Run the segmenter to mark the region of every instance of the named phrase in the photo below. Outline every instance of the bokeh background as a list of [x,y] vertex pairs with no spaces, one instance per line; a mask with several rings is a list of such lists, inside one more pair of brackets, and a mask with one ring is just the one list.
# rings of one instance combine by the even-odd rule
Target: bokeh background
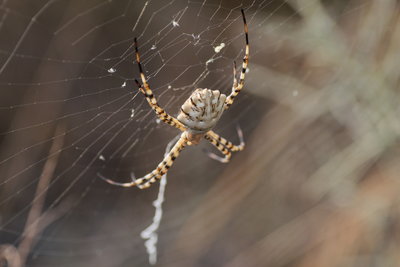
[[[159,121],[133,83],[139,77],[133,57],[133,37],[138,36],[143,61],[150,84],[161,105],[174,116],[195,87],[210,88],[229,93],[232,82],[232,61],[241,62],[244,50],[243,25],[239,9],[245,8],[249,29],[251,57],[245,87],[232,107],[222,118],[215,131],[237,143],[236,125],[244,131],[246,150],[235,154],[229,164],[223,164],[209,158],[206,152],[215,150],[205,142],[184,151],[169,172],[162,219],[158,234],[158,266],[260,266],[273,267],[400,266],[399,150],[400,2],[393,0],[354,0],[350,1],[284,0],[120,1],[1,0],[0,8],[0,266],[149,266],[148,255],[139,233],[152,222],[158,183],[147,190],[114,187],[99,179],[98,174],[121,181],[129,181],[132,172],[139,176],[151,171],[162,158],[167,143],[179,133]],[[223,43],[220,53],[214,49]]]

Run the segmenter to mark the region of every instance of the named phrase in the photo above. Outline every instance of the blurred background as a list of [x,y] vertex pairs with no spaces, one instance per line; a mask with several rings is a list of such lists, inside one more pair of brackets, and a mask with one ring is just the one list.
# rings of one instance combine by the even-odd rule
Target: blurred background
[[330,266],[400,266],[399,148],[400,2],[393,0],[320,1],[316,0],[172,0],[168,1],[98,0],[77,1],[43,0],[33,1],[1,0],[0,8],[0,266],[149,266],[149,257],[140,234],[152,222],[159,183],[146,190],[115,187],[100,180],[99,175],[122,182],[128,182],[132,173],[139,177],[151,171],[162,159],[167,144],[178,134],[177,130],[159,121],[135,86],[134,79],[139,77],[133,51],[133,38],[138,37],[142,60],[149,83],[160,103],[170,114],[176,115],[180,107],[195,88],[209,88],[229,94],[233,81],[232,61],[242,62],[245,43],[240,9],[244,7],[249,28],[250,62],[244,88],[229,111],[225,113],[214,131],[235,143],[239,142],[236,125],[244,131],[246,150],[234,154],[230,163],[223,164],[208,157],[207,151],[218,153],[206,142],[185,149],[169,172],[157,245],[157,266],[283,266],[287,267]]

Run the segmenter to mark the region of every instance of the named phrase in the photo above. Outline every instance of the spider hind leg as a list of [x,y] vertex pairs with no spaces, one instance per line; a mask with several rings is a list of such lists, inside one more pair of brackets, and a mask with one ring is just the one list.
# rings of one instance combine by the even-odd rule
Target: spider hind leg
[[237,132],[239,137],[240,143],[239,145],[234,145],[229,141],[212,131],[207,132],[206,136],[205,134],[205,139],[207,140],[216,147],[219,151],[225,155],[225,157],[221,157],[214,154],[215,153],[208,152],[209,157],[210,157],[215,160],[225,163],[229,162],[229,161],[231,157],[231,152],[235,152],[240,151],[244,149],[245,145],[243,137],[243,134],[239,126],[237,128]]
[[108,179],[99,174],[97,175],[105,181],[110,184],[123,187],[131,187],[136,186],[141,189],[144,189],[149,187],[154,183],[160,179],[164,175],[165,175],[173,164],[175,160],[179,155],[182,150],[188,145],[188,141],[186,137],[186,133],[185,132],[181,134],[179,139],[168,154],[164,158],[153,171],[144,176],[135,180],[133,176],[131,182],[123,183],[116,182],[110,179]]

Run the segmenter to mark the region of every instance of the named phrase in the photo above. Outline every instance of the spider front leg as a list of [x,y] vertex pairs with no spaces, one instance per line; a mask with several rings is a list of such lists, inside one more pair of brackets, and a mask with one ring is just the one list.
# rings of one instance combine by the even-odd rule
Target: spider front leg
[[231,106],[234,101],[234,99],[240,92],[244,85],[245,75],[247,68],[249,60],[249,46],[248,31],[248,27],[246,21],[245,15],[243,9],[241,10],[244,24],[244,28],[246,44],[245,49],[245,55],[243,59],[242,68],[242,70],[240,76],[239,83],[237,83],[236,74],[236,64],[234,64],[234,78],[232,90],[230,95],[226,98],[225,105],[225,109],[227,109]]
[[139,52],[138,51],[137,40],[135,37],[134,42],[136,56],[136,60],[138,64],[140,74],[144,87],[135,79],[135,81],[141,92],[142,93],[143,93],[147,100],[150,106],[156,113],[160,120],[183,131],[187,130],[186,129],[184,125],[175,118],[168,114],[164,109],[159,106],[155,97],[148,83],[144,74],[143,69],[141,65]]
[[168,154],[164,158],[153,171],[142,177],[134,180],[131,182],[123,183],[119,183],[114,181],[110,179],[105,178],[100,175],[98,176],[107,182],[107,183],[118,186],[125,187],[131,187],[136,186],[141,189],[144,189],[149,187],[155,182],[160,179],[163,175],[167,173],[169,169],[173,164],[173,163],[180,153],[184,148],[184,147],[188,145],[186,134],[186,132],[181,134],[179,139]]

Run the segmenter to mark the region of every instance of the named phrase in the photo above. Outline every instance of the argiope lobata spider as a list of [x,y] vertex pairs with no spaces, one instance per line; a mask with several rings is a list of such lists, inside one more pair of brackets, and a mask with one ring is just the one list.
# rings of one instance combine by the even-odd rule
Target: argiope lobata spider
[[180,153],[186,146],[197,145],[203,137],[218,149],[226,157],[222,158],[212,154],[213,158],[227,163],[231,157],[231,152],[236,152],[244,149],[244,144],[241,131],[238,130],[239,136],[241,140],[241,144],[237,146],[217,134],[211,130],[216,124],[220,118],[224,110],[229,108],[244,85],[244,80],[249,58],[249,52],[248,29],[244,12],[242,8],[241,12],[243,19],[246,44],[241,73],[239,81],[237,80],[236,65],[234,61],[233,70],[233,85],[229,97],[217,90],[203,89],[200,88],[195,90],[182,106],[179,115],[175,118],[171,116],[162,108],[158,104],[148,84],[141,65],[136,37],[134,41],[136,56],[140,74],[144,87],[136,80],[137,85],[146,98],[150,106],[161,120],[166,123],[177,128],[182,131],[180,138],[156,169],[144,176],[127,183],[119,183],[101,176],[100,177],[110,184],[125,187],[137,186],[141,189],[148,188],[153,183],[160,179],[166,173]]

